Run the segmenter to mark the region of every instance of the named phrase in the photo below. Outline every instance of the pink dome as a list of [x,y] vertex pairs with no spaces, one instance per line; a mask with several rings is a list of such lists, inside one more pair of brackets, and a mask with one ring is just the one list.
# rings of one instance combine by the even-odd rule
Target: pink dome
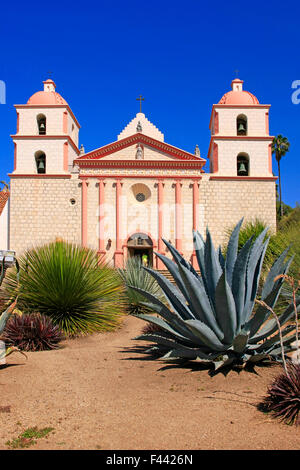
[[67,103],[62,96],[58,93],[54,91],[47,92],[43,91],[39,91],[32,95],[29,99],[27,103],[27,104],[34,105],[58,105],[56,104],[64,105],[68,105]]
[[219,104],[238,105],[255,105],[259,104],[258,99],[251,93],[242,89],[243,80],[236,79],[232,81],[232,90],[223,95],[223,96],[219,102]]

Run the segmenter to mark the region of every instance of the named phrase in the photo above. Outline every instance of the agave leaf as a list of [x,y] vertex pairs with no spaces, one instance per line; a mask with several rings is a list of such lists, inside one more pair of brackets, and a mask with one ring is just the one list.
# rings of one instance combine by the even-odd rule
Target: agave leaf
[[222,273],[222,270],[219,263],[212,241],[211,236],[209,231],[207,231],[206,241],[204,250],[205,268],[206,272],[207,290],[208,297],[212,300],[212,304],[215,305],[215,293],[217,284]]
[[218,248],[217,254],[219,261],[220,266],[222,270],[224,269],[225,265],[225,259],[222,253],[222,249],[220,245]]
[[[256,348],[253,348],[254,350],[258,352],[258,353],[262,351],[267,350],[273,345],[280,342],[280,333],[278,332],[277,334],[268,339],[262,343],[257,345]],[[283,337],[287,335],[292,331],[296,329],[294,325],[289,325],[281,331],[282,338]]]
[[187,300],[192,311],[195,317],[204,322],[210,327],[219,339],[223,338],[223,333],[220,328],[216,321],[213,311],[204,287],[202,282],[197,279],[182,265],[179,269],[182,275],[183,281],[184,282],[189,295]]
[[[189,333],[188,328],[186,328],[183,321],[182,321],[184,328],[182,328],[180,324],[178,328],[178,326],[175,326],[175,322],[173,320],[173,328],[171,327],[169,323],[165,321],[160,318],[153,316],[141,314],[142,315],[136,315],[136,317],[148,322],[154,324],[158,326],[169,333],[177,338],[182,341],[186,341],[187,342],[195,345],[195,340],[197,340],[197,336],[196,338],[195,335],[191,335],[187,334]],[[191,336],[191,338],[187,337]]]
[[138,340],[142,340],[156,343],[161,346],[163,346],[167,348],[170,348],[170,350],[177,349],[183,351],[184,351],[192,357],[195,358],[200,355],[204,354],[201,348],[190,348],[174,341],[163,337],[158,334],[143,334],[133,339]]
[[236,261],[238,249],[239,235],[240,229],[243,222],[243,218],[242,218],[235,227],[231,235],[228,243],[225,264],[226,276],[228,284],[232,287],[232,277],[234,268]]
[[[256,343],[261,341],[276,332],[278,328],[277,323],[275,319],[270,319],[258,332],[258,334],[252,337],[249,341],[250,344]],[[294,306],[292,302],[291,302],[284,312],[278,317],[279,322],[281,326],[291,319],[294,314]],[[300,295],[296,299],[297,312],[300,312]]]
[[204,255],[205,243],[201,234],[197,231],[193,231],[193,242],[196,256],[199,267],[201,273],[201,277],[203,281],[205,288],[206,292],[208,291],[207,286],[206,274],[205,265],[205,259]]
[[[283,252],[275,261],[270,269],[262,290],[261,299],[263,300],[270,294],[273,289],[274,284],[274,280],[278,275],[282,273],[284,264],[284,261],[287,255],[290,248],[291,247],[287,247]],[[292,259],[289,261],[292,262]],[[287,269],[284,270],[287,271]]]
[[248,258],[250,253],[252,241],[252,236],[245,244],[241,249],[238,254],[235,264],[233,272],[232,281],[232,291],[236,306],[237,322],[237,331],[239,331],[241,327],[243,319],[242,313],[243,313],[245,303],[246,287],[246,277]]
[[182,265],[188,269],[198,278],[199,278],[199,275],[198,274],[191,264],[192,263],[187,262],[185,259],[174,246],[164,239],[162,239],[165,244],[169,250],[173,257],[177,265]]
[[163,261],[163,262],[171,274],[180,292],[182,293],[185,298],[188,296],[185,286],[180,275],[178,265],[170,259],[165,256],[160,254],[161,253],[156,253],[156,256]]
[[[259,305],[254,315],[245,326],[250,329],[250,338],[255,334],[270,315],[270,311],[265,307],[263,305]],[[273,280],[273,288],[268,295],[264,300],[267,305],[272,308],[275,306],[281,291],[283,285],[284,279],[280,277],[274,284]],[[283,273],[284,274],[287,272],[291,262],[293,262],[291,258],[285,266]],[[266,292],[270,291],[268,289]]]
[[253,363],[259,362],[269,357],[268,356],[268,355],[264,353],[259,353],[261,354],[257,354],[251,355],[249,359],[248,358],[248,362]]
[[223,351],[227,349],[226,345],[221,342],[216,335],[213,330],[210,329],[209,326],[199,320],[186,320],[185,323],[191,330],[195,335],[199,337],[202,342],[209,348],[210,348],[212,352],[217,351]]
[[191,351],[183,350],[180,346],[176,349],[174,349],[169,351],[160,359],[180,359],[182,358],[198,360],[198,362],[200,358],[200,362],[211,362],[215,359],[214,358],[218,356],[218,353],[214,354],[206,354],[201,351],[198,350],[197,353],[195,350]]
[[2,333],[10,316],[12,315],[17,303],[17,299],[1,314],[0,319],[0,333]]
[[234,299],[229,285],[227,281],[226,271],[224,271],[221,276],[217,285],[215,296],[215,305],[216,319],[222,330],[224,334],[223,340],[225,344],[231,344],[232,341],[236,333],[237,322],[236,313],[236,309]]
[[[252,249],[249,258],[247,270],[247,287],[245,303],[244,309],[242,315],[242,324],[248,321],[252,313],[257,292],[261,271],[264,258],[267,247],[269,242],[269,237],[264,244],[259,246],[255,246],[254,253],[252,253],[253,247]],[[258,236],[254,244],[254,246],[259,238]]]
[[233,350],[237,353],[241,354],[246,349],[248,341],[249,335],[249,331],[245,330],[243,330],[238,334],[240,335],[236,336],[233,342]]
[[144,269],[150,273],[157,281],[159,285],[162,289],[167,299],[171,305],[174,310],[180,312],[183,318],[190,318],[191,315],[187,308],[186,301],[184,297],[180,291],[164,276],[158,272],[152,269],[144,267]]
[[4,255],[1,263],[0,283],[0,287],[2,283],[4,278],[5,272],[5,258]]
[[214,365],[215,371],[219,369],[227,366],[233,363],[234,359],[233,357],[229,357],[226,355],[224,355],[222,360],[218,361],[214,361]]

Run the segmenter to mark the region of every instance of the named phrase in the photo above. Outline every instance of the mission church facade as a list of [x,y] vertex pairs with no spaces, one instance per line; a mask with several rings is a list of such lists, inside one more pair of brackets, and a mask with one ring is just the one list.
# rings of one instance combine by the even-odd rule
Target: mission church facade
[[187,259],[195,263],[192,240],[192,230],[197,229],[204,235],[208,225],[216,245],[224,243],[227,231],[243,216],[247,220],[262,219],[272,230],[276,229],[275,177],[272,172],[272,137],[269,133],[269,105],[260,104],[256,97],[243,89],[243,80],[232,80],[232,90],[226,93],[212,108],[209,126],[211,138],[207,156],[210,162],[210,172],[203,171],[206,160],[201,157],[197,145],[194,154],[165,143],[163,133],[140,111],[118,135],[116,141],[86,153],[83,147],[79,148],[79,136],[80,126],[69,105],[56,90],[56,84],[50,78],[44,82],[44,89],[31,96],[26,104],[15,106],[17,114],[17,131],[12,137],[14,144],[14,169],[10,175],[10,248],[20,254],[29,248],[60,239],[92,248],[115,266],[123,267],[128,257],[146,253],[151,264],[158,269],[164,268],[154,252],[167,254],[162,238],[172,242]]

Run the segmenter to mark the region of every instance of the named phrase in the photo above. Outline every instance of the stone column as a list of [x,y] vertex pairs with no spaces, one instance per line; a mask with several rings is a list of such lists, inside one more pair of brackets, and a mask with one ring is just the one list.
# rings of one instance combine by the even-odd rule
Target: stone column
[[182,184],[180,180],[177,180],[175,184],[175,245],[177,250],[182,254],[182,203],[181,192]]
[[87,178],[81,178],[82,186],[82,205],[81,212],[82,216],[81,237],[81,242],[83,247],[87,247],[87,184],[88,186]]
[[[164,199],[163,188],[164,186],[163,179],[159,179],[157,183],[158,193],[158,251],[159,253],[164,255],[165,254],[164,249],[164,245],[162,240],[163,234],[163,207]],[[166,269],[164,265],[161,260],[158,257],[156,260],[156,265],[157,269]]]
[[105,217],[104,210],[104,201],[105,203],[104,194],[104,188],[105,184],[103,179],[102,178],[98,178],[99,188],[99,217],[98,221],[99,227],[99,235],[98,250],[98,254],[99,258],[103,258],[106,253],[104,245],[104,215]]
[[115,262],[115,267],[123,267],[123,259],[122,242],[120,234],[121,234],[121,223],[120,204],[121,192],[122,184],[120,179],[117,179],[115,184],[116,188],[116,247],[114,260]]
[[[198,229],[199,219],[199,181],[194,179],[193,184],[193,230],[197,230]],[[196,257],[196,255],[195,251],[193,251],[192,256],[192,264],[195,269],[199,269]]]

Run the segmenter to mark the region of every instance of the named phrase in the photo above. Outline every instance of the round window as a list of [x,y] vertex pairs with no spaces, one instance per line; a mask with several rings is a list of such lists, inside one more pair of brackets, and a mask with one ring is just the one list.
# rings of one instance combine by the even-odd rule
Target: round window
[[141,193],[139,193],[136,195],[136,199],[138,202],[142,202],[145,201],[146,197],[145,194]]

